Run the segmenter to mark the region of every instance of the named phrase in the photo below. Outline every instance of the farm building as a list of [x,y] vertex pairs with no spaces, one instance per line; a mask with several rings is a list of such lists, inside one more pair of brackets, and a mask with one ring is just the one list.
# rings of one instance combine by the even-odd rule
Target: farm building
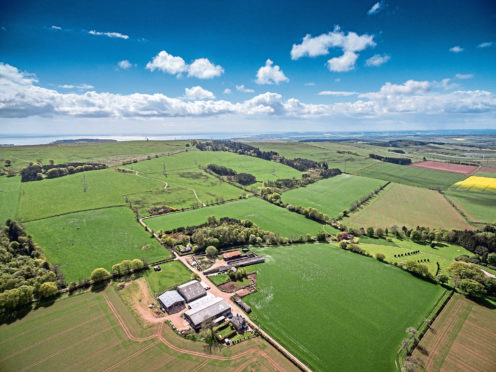
[[206,295],[206,291],[202,285],[197,280],[193,280],[177,287],[177,290],[187,303],[191,302],[197,299]]
[[196,300],[189,303],[188,305],[189,309],[195,309],[200,308],[211,301],[216,298],[215,296],[210,293],[207,293],[207,295],[200,298]]
[[234,266],[235,267],[239,267],[257,264],[262,263],[266,262],[265,261],[264,257],[258,256],[254,254],[250,254],[245,256],[244,257],[234,258],[229,261],[230,265]]
[[242,333],[245,332],[248,327],[246,322],[245,318],[240,315],[236,315],[231,319],[231,323],[238,333]]
[[234,297],[233,298],[234,302],[243,309],[246,313],[250,313],[252,311],[250,306],[247,304],[240,298],[236,296]]
[[185,305],[185,301],[183,297],[175,290],[170,290],[172,291],[167,291],[158,297],[160,304],[166,309],[167,313],[171,314],[176,313],[183,309]]
[[217,317],[225,316],[230,313],[231,309],[227,302],[221,298],[212,296],[213,298],[200,306],[191,309],[185,312],[185,317],[189,322],[193,329],[197,330],[201,329],[202,325],[206,322],[214,321]]
[[226,261],[228,261],[232,259],[239,258],[241,256],[241,252],[239,250],[235,250],[237,251],[228,252],[224,254],[223,255],[223,259]]

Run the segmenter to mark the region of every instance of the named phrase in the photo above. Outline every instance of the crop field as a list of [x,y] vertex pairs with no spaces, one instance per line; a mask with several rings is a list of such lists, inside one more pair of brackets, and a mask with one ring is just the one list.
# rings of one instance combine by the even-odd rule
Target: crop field
[[441,287],[422,281],[399,269],[327,244],[309,244],[286,247],[254,249],[255,253],[263,255],[267,261],[257,269],[257,292],[245,298],[253,310],[253,318],[267,331],[314,370],[354,370],[394,371],[394,357],[408,326],[417,326],[443,291]]
[[[213,215],[219,219],[222,217],[228,217],[240,219],[249,219],[263,229],[277,233],[287,237],[303,235],[309,233],[314,235],[323,229],[323,225],[300,215],[274,205],[259,198],[253,197],[250,198],[209,207],[155,217],[144,220],[146,224],[155,231],[161,229],[165,231],[184,226],[194,226],[206,223],[207,217]],[[329,226],[325,226],[326,230],[331,233],[338,231]]]
[[389,227],[394,225],[411,227],[422,226],[426,226],[445,229],[473,229],[464,219],[449,203],[443,196],[436,191],[421,188],[398,184],[391,184],[363,207],[344,220],[345,223],[355,227]]
[[458,164],[454,164],[450,163],[433,161],[425,161],[411,164],[411,166],[428,169],[430,169],[448,172],[457,173],[461,174],[468,175],[472,174],[478,167],[474,166]]
[[460,208],[471,221],[478,222],[492,223],[496,222],[496,193],[491,192],[489,193],[483,193],[478,191],[460,190],[453,187],[446,192],[447,197],[454,202],[457,207]]
[[455,294],[432,325],[431,330],[424,337],[414,352],[414,357],[422,361],[426,371],[453,371],[457,370],[479,372],[492,372],[496,364],[496,310],[482,306],[470,300],[459,294]]
[[454,189],[475,191],[484,192],[496,193],[496,178],[484,177],[472,176],[464,180],[456,183],[453,187]]
[[3,224],[8,218],[14,219],[17,214],[17,210],[18,206],[20,189],[21,185],[19,176],[13,177],[6,177],[2,176],[0,179],[0,220]]
[[352,203],[367,195],[385,183],[384,181],[362,177],[343,174],[337,176],[316,182],[305,187],[288,191],[282,194],[282,200],[296,206],[311,207],[317,208],[320,211],[327,214],[331,217],[335,217],[340,213],[349,208]]
[[438,188],[443,190],[448,188],[455,183],[460,181],[466,178],[466,176],[461,174],[444,172],[430,169],[420,168],[381,162],[363,169],[356,174],[361,176],[375,178],[409,185],[430,188]]
[[173,261],[158,265],[161,267],[162,271],[157,272],[152,269],[146,271],[144,275],[152,293],[155,297],[167,290],[175,286],[188,282],[191,278],[191,271],[184,266],[180,261]]
[[76,281],[82,278],[88,278],[93,270],[98,267],[103,267],[110,271],[113,264],[118,263],[125,259],[143,258],[148,262],[171,257],[170,251],[163,247],[135,221],[133,212],[128,207],[115,207],[76,213],[30,222],[25,224],[27,231],[41,247],[48,261],[53,265],[60,265],[67,282]]
[[89,293],[58,301],[48,308],[40,308],[12,324],[0,326],[0,370],[81,371],[95,370],[102,371],[118,370],[123,371],[150,370],[199,370],[206,371],[225,370],[229,371],[254,369],[268,371],[282,370],[295,371],[295,367],[273,348],[260,338],[252,339],[229,348],[208,350],[204,344],[187,340],[175,334],[168,326],[163,324],[149,325],[144,328],[140,325],[130,310],[123,302],[113,288],[107,288],[104,292]]

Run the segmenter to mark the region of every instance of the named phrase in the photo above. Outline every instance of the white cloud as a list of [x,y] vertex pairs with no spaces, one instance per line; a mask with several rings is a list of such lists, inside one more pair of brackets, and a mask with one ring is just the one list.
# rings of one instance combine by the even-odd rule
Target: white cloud
[[231,94],[232,92],[232,90],[228,88],[224,89],[223,93],[226,94]]
[[288,79],[278,65],[274,65],[272,60],[267,59],[265,65],[259,68],[256,75],[257,76],[256,83],[259,84],[274,84],[272,83],[278,84],[281,82],[289,82],[289,77]]
[[106,36],[110,38],[114,38],[129,39],[129,36],[118,32],[101,32],[94,30],[90,30],[88,33],[92,35],[99,36]]
[[478,45],[478,48],[488,48],[494,45],[495,43],[492,41],[488,42],[483,42]]
[[174,56],[163,50],[156,55],[151,61],[147,63],[146,68],[152,71],[159,70],[179,77],[183,73],[188,72],[188,77],[195,77],[201,79],[208,79],[220,76],[224,71],[221,66],[212,64],[207,58],[201,58],[194,60],[192,64],[188,65],[181,56]]
[[346,51],[342,56],[329,59],[327,62],[328,70],[336,72],[344,72],[348,71],[353,70],[358,56],[355,52]]
[[322,91],[318,93],[318,95],[323,96],[351,96],[357,94],[357,92],[351,91]]
[[206,58],[201,58],[194,60],[192,64],[188,68],[188,76],[192,76],[201,79],[209,79],[220,76],[224,72],[223,68],[219,65],[215,65]]
[[315,86],[315,83],[313,82],[308,82],[303,85],[307,86]]
[[458,46],[454,46],[450,48],[449,51],[455,53],[459,53],[463,51],[464,49],[462,47]]
[[474,77],[474,74],[461,74],[459,73],[455,75],[456,78],[461,80],[470,79]]
[[368,10],[367,14],[369,15],[373,15],[378,13],[383,9],[384,5],[384,1],[379,1],[381,2],[377,2]]
[[374,99],[394,96],[403,95],[409,95],[425,93],[429,92],[431,87],[431,83],[427,81],[421,81],[409,80],[402,84],[394,84],[387,82],[382,86],[379,92],[374,92],[361,94],[360,97],[365,98]]
[[452,79],[448,78],[444,78],[446,79],[442,79],[439,83],[438,81],[433,81],[432,85],[435,87],[444,89],[445,90],[451,90],[456,88],[460,85],[458,84],[453,82]]
[[128,69],[132,67],[132,64],[127,60],[122,60],[118,62],[118,67],[125,70],[126,69]]
[[366,65],[369,66],[379,66],[389,61],[390,60],[390,56],[386,55],[382,56],[378,54],[376,54],[368,59],[367,58]]
[[65,84],[63,85],[59,85],[59,88],[68,89],[89,90],[94,88],[94,86],[87,84],[74,85],[72,84]]
[[196,100],[211,99],[215,99],[215,95],[210,91],[204,89],[200,86],[195,86],[191,88],[185,88],[185,98],[189,100]]
[[54,30],[62,30],[62,28],[58,26],[54,25],[53,24],[50,28]]
[[244,93],[253,93],[256,92],[252,89],[246,88],[244,84],[240,85],[236,85],[236,90]]

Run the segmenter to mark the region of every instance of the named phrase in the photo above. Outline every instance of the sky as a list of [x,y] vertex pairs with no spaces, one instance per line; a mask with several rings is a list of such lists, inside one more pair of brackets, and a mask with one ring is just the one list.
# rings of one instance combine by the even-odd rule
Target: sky
[[469,129],[496,128],[496,3],[492,1],[392,1],[215,1],[17,1],[0,3],[0,134],[63,134],[112,135],[226,132],[231,133],[260,133],[294,131],[361,131],[431,129]]

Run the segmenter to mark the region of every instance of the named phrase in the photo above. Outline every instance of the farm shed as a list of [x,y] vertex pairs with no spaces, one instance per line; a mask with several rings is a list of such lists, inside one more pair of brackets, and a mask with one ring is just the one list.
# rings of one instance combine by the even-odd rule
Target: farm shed
[[230,265],[232,265],[236,267],[240,267],[245,266],[252,265],[260,263],[264,263],[265,261],[264,257],[258,256],[254,254],[253,254],[240,258],[230,260]]
[[237,258],[241,256],[241,252],[238,250],[230,252],[228,252],[223,254],[223,257],[225,261],[229,261],[229,260]]
[[189,282],[184,284],[177,287],[177,290],[187,303],[191,302],[197,299],[206,295],[206,291],[200,283],[196,280],[193,280]]
[[197,309],[202,307],[206,304],[210,302],[217,297],[215,297],[215,296],[210,293],[207,293],[207,295],[198,299],[194,301],[189,303],[188,306],[191,309]]
[[185,305],[185,301],[183,297],[175,290],[170,290],[172,291],[167,291],[158,297],[160,304],[166,309],[167,313],[171,314],[176,313],[183,309]]
[[246,312],[246,313],[250,313],[252,311],[250,306],[247,304],[240,298],[236,296],[234,298],[233,296],[233,301],[239,306],[243,309],[242,310]]
[[215,297],[212,300],[207,302],[196,308],[189,310],[185,312],[185,317],[190,323],[193,329],[198,330],[200,329],[203,323],[211,321],[221,316],[225,316],[230,313],[231,309],[227,302],[221,298]]

